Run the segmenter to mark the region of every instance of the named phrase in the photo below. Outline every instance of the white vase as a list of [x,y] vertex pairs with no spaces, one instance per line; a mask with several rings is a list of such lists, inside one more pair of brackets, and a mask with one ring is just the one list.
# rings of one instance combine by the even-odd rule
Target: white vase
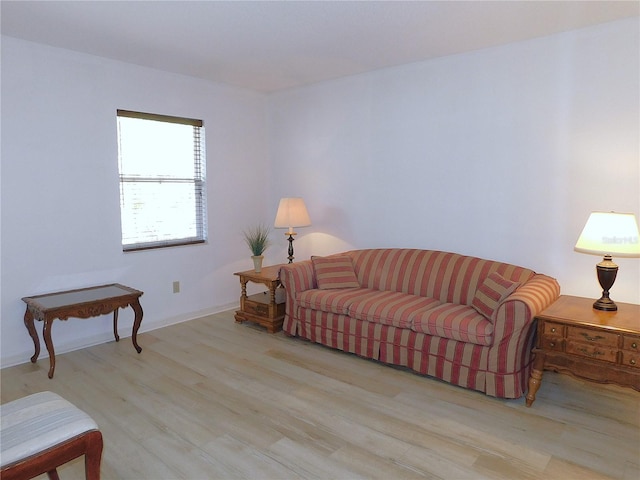
[[263,254],[258,256],[252,256],[251,258],[253,259],[254,265],[254,270],[256,273],[260,273],[262,268],[262,263],[264,258]]

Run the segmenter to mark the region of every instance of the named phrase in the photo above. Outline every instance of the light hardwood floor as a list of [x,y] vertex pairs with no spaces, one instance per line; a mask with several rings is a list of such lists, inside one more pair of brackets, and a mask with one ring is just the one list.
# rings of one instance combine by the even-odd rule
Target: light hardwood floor
[[[102,470],[104,479],[287,479],[291,478],[374,479],[426,478],[431,479],[638,479],[640,470],[640,394],[630,389],[592,384],[547,371],[533,407],[526,408],[523,400],[501,400],[283,335],[266,333],[261,327],[234,323],[231,311],[138,335],[143,352],[136,355],[129,338],[57,356],[55,378],[47,379],[48,358],[1,370],[1,403],[41,390],[54,390],[94,417],[105,437]],[[58,470],[63,480],[83,478],[83,461],[75,461]]]

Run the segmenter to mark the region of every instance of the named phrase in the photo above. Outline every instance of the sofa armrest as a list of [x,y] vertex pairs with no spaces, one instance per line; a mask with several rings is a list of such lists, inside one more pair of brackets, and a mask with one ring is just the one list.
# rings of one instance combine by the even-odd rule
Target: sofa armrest
[[[560,295],[560,286],[555,279],[538,273],[526,283],[519,288],[514,292],[503,302],[502,306],[507,307],[509,302],[521,302],[526,306],[529,322],[543,310],[557,300]],[[498,308],[499,315],[501,308]]]
[[279,276],[280,282],[285,289],[286,294],[285,317],[283,325],[283,330],[287,333],[293,335],[297,335],[297,324],[298,320],[296,315],[297,309],[297,304],[295,299],[298,294],[306,290],[317,288],[312,261],[307,260],[299,262],[283,265],[280,270]]
[[[528,376],[531,362],[531,352],[535,335],[534,317],[557,299],[560,293],[560,287],[555,279],[541,274],[536,274],[513,293],[501,304],[494,315],[494,342],[489,352],[487,371],[499,374],[515,374],[519,373],[520,381],[524,382]],[[524,388],[524,385],[514,386],[504,388]]]

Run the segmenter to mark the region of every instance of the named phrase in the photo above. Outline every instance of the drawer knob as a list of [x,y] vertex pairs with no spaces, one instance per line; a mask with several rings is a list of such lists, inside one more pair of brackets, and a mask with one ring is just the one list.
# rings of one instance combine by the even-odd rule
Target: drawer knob
[[553,348],[556,345],[555,342],[550,342],[549,346]]
[[631,345],[631,348],[637,349],[638,347],[637,343],[635,342],[634,341]]
[[550,331],[552,332],[550,333],[556,333],[556,328],[554,327],[552,327]]
[[632,358],[630,361],[631,366],[632,365],[636,365],[636,360]]

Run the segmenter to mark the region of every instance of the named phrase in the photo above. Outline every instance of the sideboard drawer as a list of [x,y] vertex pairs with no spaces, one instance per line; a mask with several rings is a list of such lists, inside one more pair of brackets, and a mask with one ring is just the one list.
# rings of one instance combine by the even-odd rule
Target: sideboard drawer
[[627,335],[623,335],[623,349],[631,351],[640,354],[640,337],[631,336]]
[[562,337],[564,333],[564,327],[563,325],[551,322],[544,322],[543,334],[546,336],[558,336]]
[[616,363],[617,359],[617,349],[613,348],[609,348],[606,346],[592,344],[581,342],[577,342],[567,341],[566,349],[566,353],[607,362]]
[[564,340],[560,337],[556,337],[544,335],[541,340],[542,348],[552,351],[562,352],[564,345]]
[[567,339],[582,342],[586,342],[604,346],[609,346],[617,349],[618,347],[619,334],[607,332],[600,330],[595,330],[577,327],[569,326],[567,332]]
[[622,365],[623,365],[640,369],[640,354],[636,353],[636,354],[623,351],[622,354]]

